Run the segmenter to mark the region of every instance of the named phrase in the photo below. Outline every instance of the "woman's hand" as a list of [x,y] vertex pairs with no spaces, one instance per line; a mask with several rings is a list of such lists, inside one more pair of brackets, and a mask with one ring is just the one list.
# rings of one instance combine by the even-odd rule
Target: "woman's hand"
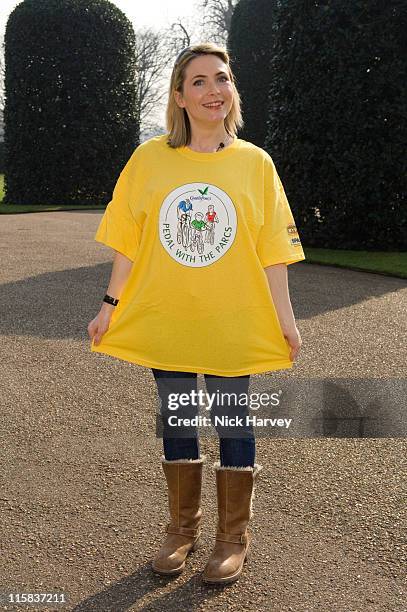
[[282,328],[283,334],[287,340],[291,348],[290,357],[290,361],[295,361],[299,353],[302,344],[302,340],[298,329],[295,324]]
[[110,320],[115,306],[104,302],[98,314],[89,324],[87,328],[90,339],[94,339],[94,344],[97,345],[100,343],[102,337],[108,329],[110,324]]

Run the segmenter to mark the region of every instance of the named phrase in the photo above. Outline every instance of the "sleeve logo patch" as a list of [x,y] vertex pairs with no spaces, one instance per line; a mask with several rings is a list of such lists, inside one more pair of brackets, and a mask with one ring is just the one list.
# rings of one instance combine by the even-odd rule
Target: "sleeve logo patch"
[[298,232],[295,224],[291,224],[287,226],[287,230],[288,234],[298,234]]
[[300,238],[298,237],[293,237],[292,239],[291,237],[290,243],[294,246],[301,246]]

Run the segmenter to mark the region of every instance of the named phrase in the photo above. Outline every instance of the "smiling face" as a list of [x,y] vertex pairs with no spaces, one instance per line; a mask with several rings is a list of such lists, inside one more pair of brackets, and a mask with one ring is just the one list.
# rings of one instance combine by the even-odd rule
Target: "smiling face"
[[[203,124],[214,124],[222,122],[231,110],[234,92],[227,65],[217,56],[212,54],[206,54],[195,58],[188,63],[185,70],[185,77],[183,87],[183,93],[175,91],[174,96],[179,107],[185,108],[192,125],[196,123]],[[205,107],[208,103],[220,101],[223,103],[218,107]]]

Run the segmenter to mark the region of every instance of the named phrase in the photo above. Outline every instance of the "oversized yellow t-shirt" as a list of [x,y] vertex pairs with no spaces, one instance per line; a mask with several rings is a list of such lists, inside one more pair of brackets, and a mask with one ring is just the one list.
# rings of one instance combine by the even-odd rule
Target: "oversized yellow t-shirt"
[[91,351],[100,352],[147,367],[165,370],[214,374],[221,376],[235,376],[291,368],[293,363],[289,358],[290,347],[281,330],[264,268],[277,263],[291,264],[306,258],[283,187],[271,157],[260,147],[239,138],[217,153],[196,152],[185,146],[174,149],[167,144],[168,134],[148,139],[136,148],[119,176],[112,197],[100,222],[94,239],[122,253],[133,261],[132,269],[110,321],[110,325],[97,347],[92,340]]

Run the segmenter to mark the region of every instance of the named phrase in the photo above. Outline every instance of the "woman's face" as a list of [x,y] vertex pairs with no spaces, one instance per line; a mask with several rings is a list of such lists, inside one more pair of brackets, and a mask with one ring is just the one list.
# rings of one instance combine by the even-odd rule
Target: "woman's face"
[[[208,54],[197,57],[190,61],[186,68],[183,90],[183,94],[176,91],[174,93],[177,104],[186,110],[191,123],[208,124],[223,123],[231,109],[233,101],[233,92],[232,83],[229,76],[227,65],[216,55]],[[204,105],[208,103],[222,101],[221,106],[211,108]]]

